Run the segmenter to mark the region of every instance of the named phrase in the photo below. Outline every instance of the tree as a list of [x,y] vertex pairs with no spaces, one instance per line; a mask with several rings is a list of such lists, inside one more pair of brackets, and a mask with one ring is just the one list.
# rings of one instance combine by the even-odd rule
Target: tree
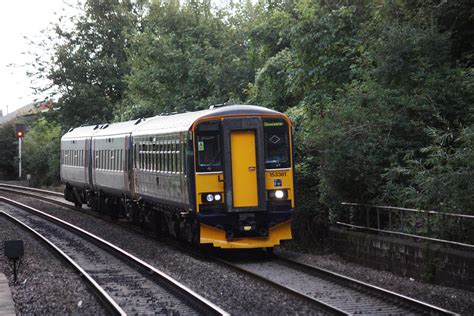
[[57,118],[65,126],[74,126],[111,121],[114,108],[123,98],[126,86],[124,78],[129,72],[129,67],[125,50],[128,45],[127,34],[136,28],[137,18],[133,11],[141,4],[133,4],[129,1],[107,0],[88,0],[83,7],[84,13],[72,19],[74,25],[71,30],[64,30],[61,25],[57,25],[55,29],[60,44],[56,47],[47,77],[58,87],[60,97],[57,104],[59,110],[56,114]]
[[212,12],[209,2],[186,2],[180,5],[178,1],[156,1],[151,4],[149,13],[143,23],[143,32],[136,33],[132,40],[132,44],[129,50],[131,73],[127,77],[128,89],[127,98],[117,116],[128,119],[140,116],[147,116],[167,112],[202,109],[214,104],[243,98],[243,90],[253,75],[246,67],[244,42],[226,21],[226,13],[221,11]]
[[4,124],[0,126],[0,178],[5,180],[14,179],[17,175],[17,165],[18,149],[17,145],[18,141],[15,136],[15,122],[10,122]]
[[53,122],[49,122],[44,118],[39,118],[26,135],[24,139],[24,159],[23,159],[26,172],[32,175],[32,180],[35,185],[51,185],[59,183],[60,149],[60,140],[62,132],[61,126],[57,123]]

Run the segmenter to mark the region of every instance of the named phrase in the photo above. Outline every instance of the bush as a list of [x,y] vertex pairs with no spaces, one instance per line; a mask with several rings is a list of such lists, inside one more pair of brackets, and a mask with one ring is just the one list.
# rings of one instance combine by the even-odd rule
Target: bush
[[33,126],[26,135],[24,139],[24,153],[25,171],[32,175],[33,184],[37,186],[48,185],[54,185],[59,183],[60,153],[61,126],[57,123],[49,122],[42,117],[35,122]]

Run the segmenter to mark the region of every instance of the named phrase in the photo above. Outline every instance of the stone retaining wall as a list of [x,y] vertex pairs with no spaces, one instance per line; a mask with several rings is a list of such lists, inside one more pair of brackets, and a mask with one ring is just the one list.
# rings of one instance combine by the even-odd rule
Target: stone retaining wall
[[429,242],[424,240],[404,239],[365,233],[333,227],[330,230],[330,242],[337,253],[347,260],[378,269],[392,272],[400,275],[432,282],[438,284],[461,288],[474,291],[474,251],[460,248],[456,249],[439,243]]

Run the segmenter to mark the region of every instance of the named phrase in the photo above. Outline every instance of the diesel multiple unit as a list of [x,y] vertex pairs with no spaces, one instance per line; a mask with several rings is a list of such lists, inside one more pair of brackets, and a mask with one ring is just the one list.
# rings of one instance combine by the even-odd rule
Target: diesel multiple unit
[[208,244],[222,248],[270,248],[291,237],[291,219],[295,206],[294,199],[291,121],[284,114],[261,107],[246,105],[218,106],[207,110],[170,115],[165,115],[119,123],[80,127],[69,130],[61,139],[61,178],[65,186],[65,198],[79,206],[86,204],[93,209],[109,213],[112,217],[126,218],[151,230],[168,232],[196,244]]

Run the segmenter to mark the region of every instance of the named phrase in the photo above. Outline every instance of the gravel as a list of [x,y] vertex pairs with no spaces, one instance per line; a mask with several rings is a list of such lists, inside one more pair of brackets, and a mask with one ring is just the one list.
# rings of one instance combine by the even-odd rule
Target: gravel
[[[309,306],[285,293],[277,291],[264,283],[233,271],[212,262],[197,258],[168,246],[165,242],[148,238],[111,223],[77,212],[54,206],[24,197],[15,197],[27,204],[33,205],[46,212],[64,219],[89,231],[119,246],[163,271],[232,314],[260,315],[265,314],[306,314],[317,313],[313,306]],[[311,254],[298,251],[290,243],[275,250],[278,254],[355,278],[422,301],[462,314],[471,314],[474,309],[474,294],[468,291],[425,283],[421,281],[398,276],[391,273],[372,269],[346,261],[335,254]]]
[[257,315],[272,314],[280,315],[297,314],[313,314],[318,312],[314,305],[310,305],[282,291],[278,291],[262,282],[238,273],[213,262],[200,258],[194,258],[192,254],[184,253],[168,245],[163,241],[152,239],[103,220],[78,212],[55,206],[26,197],[15,196],[9,193],[3,192],[3,196],[12,198],[28,205],[35,205],[36,208],[74,224],[120,247],[156,267],[225,310],[233,314]]
[[0,269],[8,278],[17,314],[55,315],[66,314],[105,314],[105,310],[100,306],[96,298],[90,291],[76,272],[60,260],[41,242],[35,239],[31,235],[8,220],[0,216],[0,238],[2,250],[4,240],[23,240],[25,251],[19,271],[17,284],[13,284],[13,271],[2,251],[0,258]]
[[345,260],[333,253],[327,254],[311,254],[292,250],[292,245],[288,244],[275,251],[276,254],[298,261],[332,271],[367,283],[381,287],[430,304],[444,308],[457,313],[471,315],[474,308],[474,293],[465,290],[431,284],[418,280],[412,278],[402,277],[389,272],[377,270],[359,265]]

